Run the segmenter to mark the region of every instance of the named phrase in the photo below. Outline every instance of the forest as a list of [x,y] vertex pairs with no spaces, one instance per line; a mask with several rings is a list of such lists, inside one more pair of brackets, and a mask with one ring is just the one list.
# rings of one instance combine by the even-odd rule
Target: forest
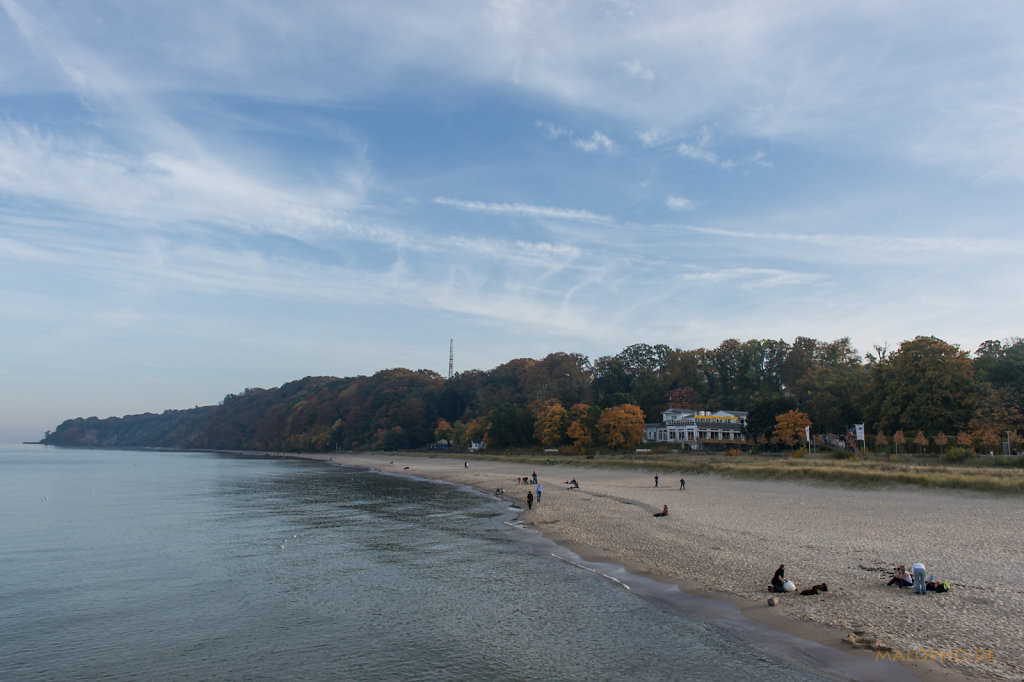
[[219,405],[100,419],[95,417],[69,419],[47,434],[41,443],[77,447],[125,447],[273,451],[392,450],[426,448],[464,448],[477,441],[492,449],[543,447],[582,454],[599,449],[634,448],[640,443],[644,423],[658,422],[665,408],[748,411],[745,449],[776,449],[787,446],[783,425],[808,424],[818,439],[831,434],[847,439],[855,424],[865,424],[868,448],[941,452],[948,446],[965,451],[995,451],[1003,441],[1015,445],[1024,426],[1024,339],[989,340],[971,352],[932,336],[920,336],[894,347],[878,346],[861,356],[846,337],[828,342],[800,336],[791,343],[781,340],[724,340],[717,348],[689,350],[639,343],[593,361],[581,354],[555,352],[540,360],[519,358],[487,370],[469,370],[446,378],[433,371],[395,368],[357,377],[307,377],[272,389],[252,388],[226,396]]

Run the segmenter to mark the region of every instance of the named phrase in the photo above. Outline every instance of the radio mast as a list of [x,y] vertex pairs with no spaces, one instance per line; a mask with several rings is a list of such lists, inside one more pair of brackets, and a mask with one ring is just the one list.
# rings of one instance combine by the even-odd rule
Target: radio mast
[[449,359],[448,372],[448,379],[451,379],[453,376],[453,339],[450,339]]

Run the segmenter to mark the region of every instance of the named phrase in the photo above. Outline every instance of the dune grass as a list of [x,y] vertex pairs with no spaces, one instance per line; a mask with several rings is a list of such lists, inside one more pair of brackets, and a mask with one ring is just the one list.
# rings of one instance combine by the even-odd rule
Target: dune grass
[[635,469],[662,472],[702,473],[756,479],[795,480],[851,487],[877,488],[895,486],[967,490],[1003,494],[1020,494],[1024,488],[1024,467],[1008,466],[1003,462],[981,465],[976,461],[963,464],[946,463],[937,459],[874,457],[856,460],[835,458],[830,456],[795,457],[764,455],[743,455],[664,453],[602,453],[585,456],[571,456],[524,450],[504,453],[485,452],[468,455],[444,455],[469,459],[482,459],[524,463],[524,474],[549,462],[570,466]]

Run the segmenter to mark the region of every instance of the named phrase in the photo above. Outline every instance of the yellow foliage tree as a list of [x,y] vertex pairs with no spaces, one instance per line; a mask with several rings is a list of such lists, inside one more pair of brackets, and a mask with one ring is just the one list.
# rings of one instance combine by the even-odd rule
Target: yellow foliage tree
[[604,409],[597,423],[597,430],[601,435],[606,445],[612,448],[633,448],[643,440],[645,422],[643,412],[637,405],[624,404]]
[[585,403],[580,403],[573,406],[570,410],[568,416],[569,423],[567,429],[567,435],[573,442],[575,446],[583,448],[591,446],[594,441],[594,429],[591,420],[591,407]]
[[568,413],[562,405],[556,400],[551,400],[540,409],[535,419],[534,436],[544,447],[554,447],[562,443],[565,439],[568,420]]

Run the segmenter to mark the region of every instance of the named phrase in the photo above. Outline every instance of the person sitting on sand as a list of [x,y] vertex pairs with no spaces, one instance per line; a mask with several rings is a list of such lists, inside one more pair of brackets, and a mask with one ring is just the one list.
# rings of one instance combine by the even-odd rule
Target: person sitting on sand
[[770,590],[773,592],[784,592],[783,583],[786,581],[785,576],[785,568],[784,564],[780,564],[780,565],[771,579],[771,585]]
[[567,482],[569,489],[575,489],[579,488],[579,484],[575,478],[574,478]]
[[904,564],[896,568],[894,576],[887,584],[887,586],[896,586],[901,588],[913,586],[913,581],[910,573]]
[[661,512],[653,514],[653,516],[658,517],[664,517],[668,515],[668,509],[667,504],[663,506],[663,510]]

